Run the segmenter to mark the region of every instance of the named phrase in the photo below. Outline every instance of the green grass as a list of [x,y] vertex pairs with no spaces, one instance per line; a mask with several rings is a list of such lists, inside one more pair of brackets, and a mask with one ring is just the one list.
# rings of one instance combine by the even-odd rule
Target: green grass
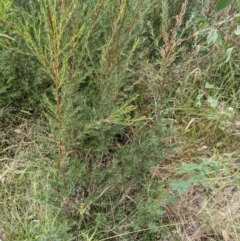
[[235,4],[218,12],[210,1],[205,2],[177,0],[173,3],[145,0],[112,2],[112,0],[92,1],[87,4],[83,1],[58,1],[42,0],[30,5],[26,1],[6,2],[0,15],[1,33],[0,46],[2,54],[0,60],[0,240],[37,240],[72,241],[137,240],[147,241],[164,240],[239,240],[239,146],[240,127],[239,120],[239,50],[238,37],[235,33],[239,22]]

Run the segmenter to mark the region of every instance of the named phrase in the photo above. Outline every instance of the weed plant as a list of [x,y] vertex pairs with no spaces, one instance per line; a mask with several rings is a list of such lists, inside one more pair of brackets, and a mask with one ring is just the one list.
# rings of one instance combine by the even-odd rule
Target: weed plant
[[[216,1],[201,2],[184,0],[170,1],[141,0],[133,1],[114,1],[108,0],[94,1],[61,0],[13,1],[0,1],[2,8],[0,15],[1,80],[0,115],[1,159],[0,214],[0,240],[183,240],[198,240],[205,235],[226,236],[232,229],[226,230],[219,224],[197,235],[186,231],[187,220],[179,227],[180,214],[179,203],[192,188],[204,189],[203,195],[218,191],[216,179],[223,180],[227,176],[230,183],[239,179],[235,172],[238,168],[236,162],[227,163],[224,154],[233,157],[237,154],[236,145],[230,140],[238,141],[238,126],[239,91],[237,79],[239,75],[238,64],[238,39],[239,32],[237,6],[235,2],[218,13],[215,9]],[[234,222],[233,238],[240,232]],[[201,219],[195,228],[203,222],[212,224],[210,220]]]

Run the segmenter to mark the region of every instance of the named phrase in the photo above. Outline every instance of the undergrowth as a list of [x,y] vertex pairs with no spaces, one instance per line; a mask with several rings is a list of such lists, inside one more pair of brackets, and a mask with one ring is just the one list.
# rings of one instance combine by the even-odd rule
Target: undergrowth
[[166,1],[114,1],[109,0],[91,1],[64,0],[60,1],[49,0],[35,1],[0,1],[1,8],[0,16],[0,46],[1,50],[0,75],[0,141],[0,240],[144,240],[238,240],[240,231],[238,226],[239,184],[239,85],[238,50],[240,32],[239,27],[238,1],[224,5],[222,1],[190,1],[186,0]]

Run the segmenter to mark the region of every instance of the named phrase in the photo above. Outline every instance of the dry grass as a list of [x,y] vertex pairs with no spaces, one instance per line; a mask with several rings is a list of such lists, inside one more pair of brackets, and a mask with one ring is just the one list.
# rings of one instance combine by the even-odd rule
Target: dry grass
[[[176,205],[169,205],[165,207],[168,220],[173,223],[173,226],[177,233],[180,240],[198,241],[209,240],[222,240],[226,241],[231,240],[239,240],[240,234],[239,224],[240,220],[240,215],[239,210],[240,206],[239,202],[240,198],[240,190],[233,181],[225,187],[219,188],[215,191],[206,190],[203,186],[193,187],[178,199]],[[226,185],[224,181],[218,185]]]
[[[198,163],[200,157],[207,157],[211,160],[215,160],[218,166],[218,171],[209,173],[206,180],[195,185],[192,184],[190,188],[181,195],[173,193],[176,199],[175,205],[170,204],[162,206],[166,213],[166,218],[165,222],[170,224],[167,233],[159,240],[203,241],[208,240],[215,241],[224,240],[222,241],[240,240],[240,230],[239,226],[240,220],[240,186],[239,177],[240,163],[238,146],[239,140],[239,127],[237,121],[238,117],[233,118],[231,117],[226,121],[227,125],[224,129],[224,134],[220,137],[215,135],[212,130],[216,128],[219,123],[213,122],[209,125],[209,121],[205,118],[199,119],[197,124],[192,123],[188,131],[192,131],[191,136],[194,134],[194,138],[187,138],[188,132],[184,132],[184,125],[178,129],[178,141],[175,135],[175,141],[180,143],[178,151],[173,154],[163,163],[159,164],[157,168],[152,168],[151,173],[153,178],[158,178],[168,183],[174,178],[189,180],[191,182],[190,178],[192,173],[179,175],[179,171],[183,163],[191,164]],[[222,143],[220,148],[215,147],[217,142]],[[211,129],[206,130],[210,125]]]

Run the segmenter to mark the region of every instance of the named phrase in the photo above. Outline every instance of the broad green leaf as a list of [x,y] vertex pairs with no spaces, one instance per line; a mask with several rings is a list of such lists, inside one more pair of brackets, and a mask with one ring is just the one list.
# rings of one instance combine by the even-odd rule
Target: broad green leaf
[[202,102],[201,104],[201,98],[202,100],[203,94],[202,93],[198,94],[198,96],[196,97],[196,101],[195,105],[197,106],[201,106]]
[[208,97],[208,102],[210,105],[210,106],[214,108],[217,107],[218,102],[216,98],[211,96]]
[[204,22],[208,22],[208,18],[204,15],[197,15],[199,14],[196,15],[193,17],[194,21],[198,22],[199,23]]
[[218,37],[216,41],[216,44],[220,46],[222,45],[222,40],[220,32],[218,30]]
[[214,88],[214,85],[210,84],[209,83],[208,81],[205,85],[206,90],[207,89],[211,89]]
[[197,27],[198,29],[198,34],[203,37],[205,37],[207,35],[207,31],[206,29],[208,26],[208,20],[206,16],[202,15],[194,15],[193,18],[194,21],[198,23]]
[[238,9],[240,9],[240,0],[237,0],[236,3]]
[[216,43],[218,38],[218,30],[216,29],[212,29],[209,33],[207,38],[207,42],[208,44],[212,43]]
[[234,1],[232,0],[218,0],[218,1],[215,8],[216,8],[217,11],[221,11],[222,10],[228,6]]
[[201,100],[203,96],[202,92],[201,94],[200,92],[196,98],[197,100]]
[[195,104],[195,106],[199,106],[198,107],[202,105],[200,104],[202,104],[200,100],[197,100]]
[[230,47],[232,48],[229,48],[226,50],[226,54],[227,58],[224,63],[228,62],[230,60],[232,51],[233,49],[233,47]]
[[234,32],[236,35],[240,35],[240,25],[238,25],[236,31]]

